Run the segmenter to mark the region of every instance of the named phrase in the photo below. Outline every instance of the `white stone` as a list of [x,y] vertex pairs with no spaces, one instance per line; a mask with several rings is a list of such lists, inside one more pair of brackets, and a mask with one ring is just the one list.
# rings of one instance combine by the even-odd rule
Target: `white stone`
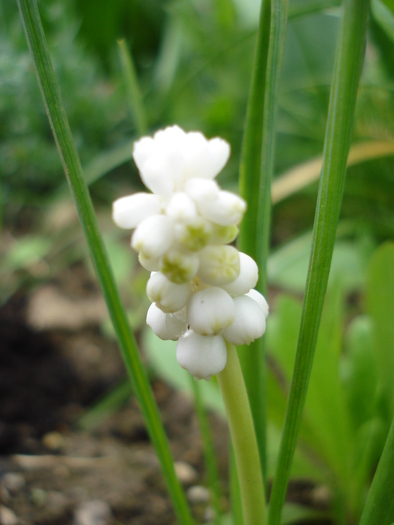
[[133,229],[141,222],[148,217],[160,213],[162,209],[162,199],[156,195],[145,193],[138,193],[117,199],[113,204],[112,213],[112,217],[115,224],[121,228],[128,229]]
[[191,296],[187,306],[187,318],[191,328],[195,332],[201,335],[217,335],[234,321],[234,313],[235,309],[233,300],[228,293],[218,287],[209,287],[195,293]]
[[234,298],[235,311],[234,320],[232,324],[222,332],[223,337],[229,342],[235,345],[249,344],[264,334],[266,326],[265,317],[263,310],[252,298],[243,295]]
[[102,500],[92,500],[81,503],[77,509],[76,509],[74,518],[76,525],[106,525],[110,523],[112,516],[111,509],[108,503]]
[[222,336],[203,336],[192,331],[188,330],[185,334],[180,337],[177,344],[176,355],[179,365],[189,371],[192,376],[196,379],[205,379],[209,380],[211,376],[221,372],[225,367],[227,360],[227,351],[225,342]]

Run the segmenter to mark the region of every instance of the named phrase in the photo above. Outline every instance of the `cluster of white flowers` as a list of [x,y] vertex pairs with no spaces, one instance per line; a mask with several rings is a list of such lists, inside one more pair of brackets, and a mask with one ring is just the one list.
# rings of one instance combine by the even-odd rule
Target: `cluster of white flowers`
[[130,244],[139,254],[140,264],[152,273],[147,284],[147,294],[152,302],[147,314],[147,323],[162,340],[178,340],[176,352],[178,363],[197,379],[207,379],[223,370],[227,360],[226,340],[235,345],[249,344],[265,332],[265,321],[268,314],[268,305],[263,296],[253,289],[258,279],[258,268],[252,258],[229,245],[237,236],[239,223],[246,209],[245,201],[233,193],[221,190],[214,179],[226,164],[230,151],[228,143],[219,138],[208,140],[199,132],[185,132],[176,125],[157,132],[153,137],[144,137],[134,144],[133,156],[144,184],[152,193],[138,193],[118,199],[113,203],[113,220],[120,228],[135,229]]

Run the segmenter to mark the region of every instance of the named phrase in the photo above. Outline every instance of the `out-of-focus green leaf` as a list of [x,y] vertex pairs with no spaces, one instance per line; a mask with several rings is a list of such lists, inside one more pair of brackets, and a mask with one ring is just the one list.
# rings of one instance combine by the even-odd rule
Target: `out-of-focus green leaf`
[[48,254],[52,246],[51,240],[42,236],[29,235],[19,239],[12,245],[8,252],[7,252],[1,265],[4,269],[11,270],[26,268],[36,263]]
[[353,320],[348,328],[345,341],[345,345],[346,351],[341,360],[341,374],[348,405],[352,425],[355,430],[371,418],[373,417],[376,404],[378,374],[375,355],[374,355],[372,343],[372,326],[371,319],[366,316],[360,316]]
[[389,37],[390,39],[394,41],[394,4],[393,0],[371,0],[371,10],[373,15],[375,19],[380,25]]
[[318,445],[318,451],[336,475],[338,480],[342,485],[342,489],[346,491],[349,480],[349,473],[347,467],[347,460],[350,451],[351,435],[349,424],[349,417],[339,374],[339,362],[342,345],[343,292],[341,284],[337,283],[327,295],[320,326],[315,355],[314,363],[310,379],[310,383],[305,405],[305,419],[316,440],[315,445]]
[[[305,287],[311,243],[312,233],[307,233],[288,243],[282,246],[269,257],[267,270],[270,283],[289,289],[296,292],[302,292]],[[335,245],[330,273],[330,284],[340,275],[346,290],[349,291],[359,288],[364,284],[367,264],[374,247],[373,243],[366,238],[360,238],[358,242],[353,242],[343,239],[337,240]]]
[[379,374],[379,379],[385,391],[388,407],[392,417],[394,413],[394,325],[393,321],[394,303],[394,244],[389,242],[380,247],[373,256],[368,270],[366,295],[367,309],[372,319],[373,327],[373,333],[374,353],[376,357]]
[[288,503],[286,503],[283,508],[281,519],[281,525],[294,525],[301,522],[306,524],[309,520],[315,520],[327,518],[327,513],[308,507],[302,507],[304,506]]
[[[144,331],[143,340],[143,344],[153,370],[173,387],[190,395],[193,393],[190,382],[189,373],[180,367],[176,359],[176,354],[175,350],[176,344],[174,341],[164,341],[158,338],[149,327]],[[200,383],[200,390],[201,398],[206,407],[214,410],[222,415],[226,414],[219,389],[212,379],[208,382],[203,380]]]

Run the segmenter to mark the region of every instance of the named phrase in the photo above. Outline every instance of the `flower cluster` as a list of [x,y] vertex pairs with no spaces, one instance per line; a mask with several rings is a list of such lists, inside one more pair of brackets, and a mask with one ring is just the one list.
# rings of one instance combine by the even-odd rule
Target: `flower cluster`
[[253,289],[258,281],[258,269],[254,260],[229,244],[237,237],[239,223],[246,209],[245,201],[233,193],[221,190],[214,179],[227,162],[230,152],[229,144],[220,138],[208,140],[199,132],[185,132],[176,125],[157,132],[153,137],[144,137],[134,144],[133,156],[144,184],[152,193],[138,193],[118,199],[113,205],[113,219],[120,228],[135,229],[131,239],[131,247],[138,252],[141,265],[152,273],[147,285],[147,294],[152,302],[147,314],[147,323],[162,340],[178,340],[176,352],[178,363],[197,379],[207,379],[223,370],[227,359],[226,341],[236,345],[248,344],[264,333],[268,306],[263,296]]

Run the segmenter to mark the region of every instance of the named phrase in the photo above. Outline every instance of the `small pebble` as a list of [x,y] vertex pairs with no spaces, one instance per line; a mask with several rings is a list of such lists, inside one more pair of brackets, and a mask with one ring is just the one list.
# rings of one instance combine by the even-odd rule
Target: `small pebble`
[[190,465],[186,463],[181,461],[177,461],[174,465],[176,475],[181,483],[186,485],[192,483],[196,481],[198,476],[196,470]]
[[210,499],[210,491],[205,487],[196,485],[191,487],[190,487],[187,492],[187,497],[190,502],[195,504],[208,503]]
[[58,451],[64,446],[65,442],[64,436],[58,432],[50,432],[46,434],[45,434],[42,439],[42,444],[48,449],[54,451]]
[[0,506],[0,525],[17,525],[18,521],[18,519],[15,513],[10,509],[6,507],[2,506],[1,508]]
[[26,481],[22,474],[10,472],[10,473],[5,474],[2,478],[2,483],[4,486],[11,494],[16,493],[22,489],[25,485]]
[[90,501],[81,503],[79,507],[75,510],[75,525],[108,525],[111,519],[111,510],[109,504],[102,500],[94,500]]
[[207,506],[205,510],[204,517],[204,521],[209,523],[214,522],[214,521],[216,517],[216,513],[214,509],[210,506]]
[[10,494],[6,488],[3,484],[0,484],[0,504],[3,503],[7,503],[10,499]]
[[47,493],[44,489],[38,488],[33,488],[30,495],[30,500],[34,506],[39,507],[43,507],[45,504],[47,500]]

